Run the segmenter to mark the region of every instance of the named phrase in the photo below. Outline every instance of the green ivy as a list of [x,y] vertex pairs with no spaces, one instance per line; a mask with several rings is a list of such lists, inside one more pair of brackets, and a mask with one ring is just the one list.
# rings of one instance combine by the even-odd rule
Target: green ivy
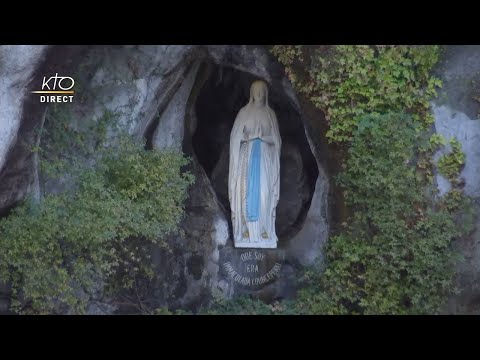
[[158,308],[153,311],[152,315],[193,315],[193,313],[189,311],[187,311],[180,309],[173,311],[170,310],[166,307],[160,307],[162,308]]
[[211,315],[227,315],[231,314],[242,315],[284,315],[293,314],[293,308],[289,302],[275,302],[272,304],[268,304],[257,298],[251,297],[244,295],[245,296],[240,296],[230,300],[219,297],[214,299],[209,309],[205,310],[202,314]]
[[418,131],[418,124],[408,115],[391,113],[384,115],[368,115],[360,118],[346,161],[346,169],[338,177],[339,183],[346,188],[346,199],[354,214],[341,234],[331,237],[326,248],[327,268],[322,276],[318,277],[314,286],[305,289],[301,292],[296,306],[300,312],[338,314],[436,314],[451,290],[454,273],[454,263],[460,259],[453,249],[452,240],[471,230],[471,226],[465,229],[454,219],[463,209],[458,198],[457,206],[448,206],[449,199],[434,204],[426,195],[423,184],[416,175],[416,159],[420,151],[418,144],[421,135]]
[[405,111],[411,113],[415,121],[427,127],[433,123],[433,117],[430,112],[429,100],[436,95],[436,87],[441,86],[441,81],[429,74],[439,58],[439,46],[363,45],[314,46],[302,45],[277,45],[272,47],[272,52],[285,67],[286,73],[295,88],[324,112],[329,125],[327,137],[331,142],[344,143],[352,140],[352,135],[361,116],[373,112],[377,113]]
[[193,175],[180,171],[189,161],[180,154],[170,151],[145,151],[144,144],[134,142],[130,137],[121,136],[117,144],[97,150],[97,164],[93,167],[84,167],[78,170],[74,189],[65,193],[46,195],[41,203],[26,202],[15,208],[9,216],[0,220],[0,282],[12,283],[12,308],[19,313],[55,313],[66,309],[75,313],[84,312],[88,294],[94,291],[99,280],[114,288],[129,288],[135,276],[152,277],[148,250],[151,245],[163,246],[166,236],[175,232],[183,215],[183,204],[187,194],[187,188],[193,181]]
[[443,135],[437,133],[433,133],[429,140],[429,145],[428,150],[432,151],[433,152],[439,148],[440,147],[446,145],[446,140],[443,136]]
[[438,169],[441,175],[448,179],[452,184],[456,184],[459,175],[465,163],[465,155],[462,150],[461,145],[457,139],[453,138],[450,140],[451,152],[441,156],[438,162]]

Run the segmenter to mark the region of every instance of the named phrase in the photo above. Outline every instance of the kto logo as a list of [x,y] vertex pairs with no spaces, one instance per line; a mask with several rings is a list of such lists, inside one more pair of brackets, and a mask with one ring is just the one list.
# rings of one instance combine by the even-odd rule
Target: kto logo
[[[40,95],[40,102],[45,103],[43,102],[51,103],[72,102],[74,93],[73,89],[75,82],[72,77],[63,76],[58,76],[58,72],[53,76],[49,78],[45,77],[44,76],[41,90],[33,91],[31,93],[40,94],[49,94],[47,95]],[[65,95],[70,94],[72,95]]]

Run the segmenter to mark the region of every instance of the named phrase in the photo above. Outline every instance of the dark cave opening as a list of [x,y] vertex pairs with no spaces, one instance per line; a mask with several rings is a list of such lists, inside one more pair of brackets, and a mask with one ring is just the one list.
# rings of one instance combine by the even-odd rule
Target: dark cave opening
[[[208,77],[200,91],[196,100],[195,109],[197,120],[196,130],[192,137],[192,143],[195,154],[210,180],[219,200],[230,217],[230,205],[228,199],[228,173],[230,133],[238,111],[248,103],[250,86],[258,78],[248,73],[228,67],[212,65]],[[301,116],[291,104],[291,101],[282,89],[269,86],[269,104],[276,113],[279,125],[282,142],[280,165],[280,198],[277,206],[276,229],[280,245],[290,238],[299,230],[308,211],[312,198],[318,173],[317,165],[307,140]]]

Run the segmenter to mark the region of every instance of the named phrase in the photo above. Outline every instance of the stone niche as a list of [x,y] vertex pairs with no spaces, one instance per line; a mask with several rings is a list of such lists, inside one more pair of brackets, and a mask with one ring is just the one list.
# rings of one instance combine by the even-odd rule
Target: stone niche
[[[191,127],[191,141],[186,137],[185,142],[191,144],[190,152],[202,168],[214,194],[223,220],[228,226],[228,239],[217,246],[215,253],[217,259],[217,272],[215,288],[220,289],[224,296],[230,297],[242,294],[250,294],[268,301],[293,296],[296,286],[296,280],[299,276],[300,265],[312,265],[315,259],[321,258],[321,248],[328,232],[327,206],[328,182],[321,164],[314,155],[305,125],[306,119],[296,101],[281,82],[269,82],[269,104],[277,115],[282,143],[280,165],[280,198],[277,206],[276,229],[279,240],[277,249],[235,249],[233,243],[230,204],[228,198],[229,143],[231,131],[237,112],[248,103],[250,86],[254,80],[265,78],[240,69],[208,61],[202,68],[199,77],[203,79],[192,105],[194,123]],[[189,145],[183,147],[188,151]]]
[[[195,106],[197,118],[197,128],[192,139],[193,147],[199,162],[210,180],[213,188],[229,220],[230,218],[230,207],[228,196],[229,145],[230,133],[237,113],[248,102],[250,85],[257,78],[251,74],[230,68],[213,66],[208,77],[199,94]],[[279,237],[278,248],[285,248],[290,238],[299,231],[311,203],[318,172],[317,164],[309,146],[301,118],[297,111],[291,106],[290,101],[281,90],[273,87],[269,89],[269,103],[276,113],[278,119],[282,141],[280,168],[280,199],[277,207],[276,230]]]

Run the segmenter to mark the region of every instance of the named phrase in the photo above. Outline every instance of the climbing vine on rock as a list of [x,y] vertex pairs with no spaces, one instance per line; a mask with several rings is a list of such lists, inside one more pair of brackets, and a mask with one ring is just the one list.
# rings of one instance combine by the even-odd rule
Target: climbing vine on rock
[[417,125],[409,115],[394,113],[383,115],[367,115],[359,119],[358,129],[353,133],[353,142],[348,151],[345,170],[338,177],[339,183],[346,188],[346,200],[354,214],[339,235],[331,237],[326,250],[328,266],[316,285],[321,294],[311,298],[312,290],[306,290],[301,294],[297,304],[300,312],[340,314],[430,314],[437,313],[451,290],[454,273],[454,262],[459,259],[453,248],[453,240],[462,234],[463,228],[456,220],[458,208],[450,208],[442,201],[436,202],[428,197],[423,184],[416,175],[420,138]]
[[439,58],[439,46],[412,46],[390,45],[363,46],[358,45],[320,46],[294,45],[277,45],[272,47],[272,52],[285,67],[285,72],[296,89],[324,112],[330,127],[326,135],[330,141],[340,143],[349,142],[361,116],[372,112],[377,113],[404,111],[410,113],[415,121],[427,127],[432,124],[433,118],[429,110],[429,100],[436,95],[436,87],[441,86],[441,81],[429,73]]
[[[353,46],[349,45],[331,46],[275,45],[271,51],[285,67],[286,74],[297,91],[325,113],[328,124],[327,139],[345,149],[343,170],[335,179],[344,190],[344,196],[352,214],[339,233],[331,237],[326,247],[326,271],[320,274],[313,271],[306,272],[307,284],[300,293],[294,307],[298,313],[358,314],[413,314],[438,312],[451,290],[455,263],[458,259],[452,241],[471,230],[470,200],[458,189],[436,202],[427,190],[432,186],[433,153],[446,141],[439,135],[426,136],[433,122],[429,102],[442,82],[430,74],[439,57],[440,46]],[[451,178],[455,177],[463,164],[464,159],[458,145],[452,142],[452,153],[442,158],[439,164],[440,171]]]
[[452,138],[450,141],[451,151],[447,154],[442,155],[439,159],[438,164],[438,169],[441,175],[448,179],[451,183],[455,185],[458,181],[458,177],[465,163],[465,155],[461,149],[461,145],[456,138]]

